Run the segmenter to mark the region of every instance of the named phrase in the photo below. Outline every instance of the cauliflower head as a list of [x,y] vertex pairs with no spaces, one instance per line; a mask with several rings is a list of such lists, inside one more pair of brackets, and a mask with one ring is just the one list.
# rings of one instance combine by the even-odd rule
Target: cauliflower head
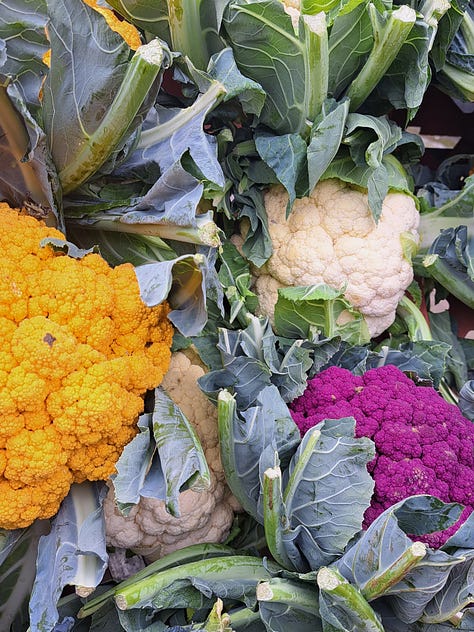
[[41,246],[41,240],[48,238],[64,239],[63,233],[1,203],[2,229],[0,233],[0,325],[2,332],[0,365],[0,528],[11,529],[26,527],[38,518],[47,518],[55,514],[73,482],[107,479],[115,470],[115,464],[123,448],[136,433],[136,421],[143,408],[143,392],[160,384],[168,367],[173,329],[167,318],[169,307],[164,303],[150,309],[142,302],[133,266],[128,264],[112,268],[97,254],[88,254],[80,260],[58,253],[47,245]]
[[302,434],[323,420],[353,417],[356,421],[356,437],[370,437],[375,442],[376,456],[367,466],[375,484],[371,504],[364,514],[364,529],[368,526],[386,509],[411,495],[424,494],[434,495],[444,502],[456,502],[466,506],[457,524],[443,531],[427,535],[420,538],[434,548],[438,548],[453,534],[474,510],[474,425],[462,415],[458,407],[449,403],[433,388],[417,385],[395,366],[388,365],[368,370],[360,377],[343,368],[331,367],[321,372],[308,382],[306,391],[290,404],[291,413]]
[[286,220],[287,191],[281,186],[272,187],[265,193],[265,206],[268,217],[269,232],[274,252],[264,266],[254,271],[256,276],[255,291],[258,296],[261,313],[273,318],[279,288],[291,286],[305,286],[325,284],[337,289],[345,288],[345,298],[365,316],[371,337],[380,334],[393,322],[397,305],[413,278],[412,264],[404,255],[403,239],[418,243],[419,213],[413,199],[405,193],[390,192],[384,200],[381,217],[376,225],[371,214],[366,194],[337,179],[329,179],[318,183],[309,197],[295,200],[290,216]]
[[121,514],[115,505],[113,489],[109,491],[104,504],[107,540],[110,545],[121,548],[129,548],[151,561],[184,547],[198,543],[220,543],[227,537],[234,518],[234,512],[241,509],[226,484],[220,457],[218,439],[216,407],[205,397],[196,382],[207,370],[196,353],[188,350],[173,353],[168,371],[162,383],[167,392],[194,426],[204,451],[211,475],[211,487],[203,492],[196,492],[190,489],[181,492],[179,499],[181,517],[174,517],[167,512],[163,501],[142,497],[126,518]]

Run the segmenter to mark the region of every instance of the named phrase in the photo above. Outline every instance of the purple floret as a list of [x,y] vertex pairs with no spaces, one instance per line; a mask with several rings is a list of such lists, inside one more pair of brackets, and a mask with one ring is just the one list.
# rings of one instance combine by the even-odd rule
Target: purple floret
[[354,417],[356,421],[356,437],[370,437],[376,445],[376,456],[368,465],[368,469],[374,479],[375,487],[371,505],[365,513],[363,527],[367,528],[384,510],[411,495],[422,494],[434,495],[444,502],[456,502],[466,505],[460,520],[449,529],[419,538],[433,548],[438,548],[453,534],[474,509],[474,424],[462,416],[458,407],[447,402],[433,388],[417,385],[395,366],[387,365],[367,371],[363,376],[356,376],[346,369],[331,366],[310,380],[304,393],[290,404],[291,413],[302,434],[322,420]]

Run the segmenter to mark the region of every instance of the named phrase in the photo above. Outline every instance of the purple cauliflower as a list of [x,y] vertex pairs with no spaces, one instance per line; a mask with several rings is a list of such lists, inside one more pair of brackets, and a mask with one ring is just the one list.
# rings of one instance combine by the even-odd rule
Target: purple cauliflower
[[370,507],[365,511],[363,528],[367,528],[384,510],[411,495],[430,494],[444,501],[462,503],[465,507],[458,522],[449,529],[418,538],[433,548],[439,548],[470,514],[474,507],[474,424],[465,418],[457,407],[445,401],[434,388],[417,385],[395,366],[388,365],[369,370],[362,376],[356,376],[346,369],[331,366],[310,380],[304,393],[290,404],[291,413],[302,434],[324,419],[336,419],[353,416],[356,421],[356,437],[370,437],[376,445],[376,456],[368,465],[368,469],[376,484]]

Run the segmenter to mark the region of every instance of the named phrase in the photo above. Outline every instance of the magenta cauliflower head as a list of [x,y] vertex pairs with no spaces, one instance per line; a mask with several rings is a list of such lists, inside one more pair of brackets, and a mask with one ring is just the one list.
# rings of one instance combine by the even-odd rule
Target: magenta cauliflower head
[[371,503],[364,516],[364,528],[371,524],[384,510],[411,495],[424,494],[434,495],[444,502],[457,502],[463,504],[465,508],[458,523],[449,529],[422,537],[423,541],[435,549],[441,546],[474,509],[474,425],[464,417],[456,406],[448,403],[433,388],[417,385],[396,367],[388,365],[369,370],[362,376],[356,376],[346,369],[331,366],[310,380],[304,393],[290,404],[292,415],[302,434],[324,419],[337,419],[352,416],[356,421],[356,437],[370,437],[375,442],[376,456],[367,466],[376,484]]

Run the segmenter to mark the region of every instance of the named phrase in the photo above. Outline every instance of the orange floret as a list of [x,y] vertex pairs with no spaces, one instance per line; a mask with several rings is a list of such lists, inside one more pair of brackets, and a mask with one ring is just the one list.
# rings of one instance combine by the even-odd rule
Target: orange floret
[[45,237],[65,238],[60,232],[1,203],[2,226],[0,248],[3,257],[0,267],[0,326],[3,342],[0,360],[0,528],[13,529],[27,526],[37,518],[48,518],[55,514],[73,482],[107,479],[115,470],[115,464],[125,446],[137,432],[136,421],[143,408],[143,393],[159,385],[168,368],[173,330],[167,318],[169,307],[165,303],[149,309],[142,301],[133,265],[123,265],[113,269],[98,254],[89,254],[79,260],[56,252],[49,245],[39,246]]

